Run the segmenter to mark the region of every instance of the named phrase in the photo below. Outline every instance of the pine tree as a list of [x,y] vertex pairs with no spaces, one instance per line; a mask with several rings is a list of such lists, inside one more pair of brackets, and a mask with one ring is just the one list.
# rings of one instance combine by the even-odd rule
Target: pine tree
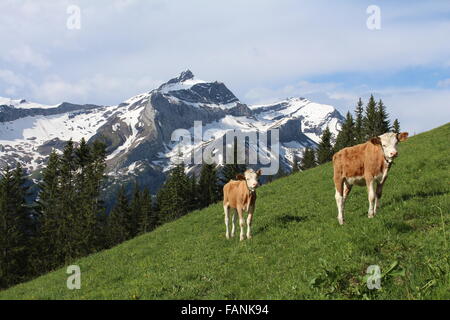
[[57,245],[61,247],[61,251],[63,258],[63,262],[69,262],[80,255],[80,237],[79,233],[82,228],[83,221],[77,216],[77,206],[74,205],[78,200],[76,196],[77,194],[75,178],[76,165],[74,144],[72,140],[67,142],[67,143],[60,158],[59,168],[60,176],[60,187],[61,197],[58,203],[58,209],[62,215],[62,217],[59,222],[62,234],[65,238],[65,240]]
[[106,228],[107,218],[105,205],[102,196],[102,188],[105,181],[106,161],[106,145],[102,142],[95,140],[90,147],[91,160],[89,167],[88,181],[91,216],[95,216],[96,220],[94,230],[94,246],[97,251],[106,247],[107,239]]
[[29,267],[28,269],[30,249],[30,240],[32,228],[31,226],[32,220],[31,222],[32,213],[31,206],[29,206],[26,199],[29,194],[29,187],[30,183],[25,171],[20,163],[17,163],[14,171],[13,172],[13,179],[14,187],[12,191],[13,195],[12,199],[15,204],[15,208],[14,213],[19,224],[20,240],[18,250],[20,253],[18,256],[18,261],[20,262],[21,268],[17,271],[17,275],[24,279],[28,277]]
[[74,160],[77,167],[78,168],[82,169],[86,167],[87,165],[91,163],[91,152],[90,148],[84,138],[82,138],[78,147],[74,150],[75,160]]
[[139,185],[136,181],[134,188],[133,197],[131,203],[131,219],[128,223],[129,227],[129,230],[131,237],[135,237],[139,232],[139,224],[142,222],[143,218],[142,204],[141,193],[139,186]]
[[118,191],[116,198],[117,199],[114,207],[109,216],[108,221],[108,236],[109,244],[111,247],[121,243],[131,238],[131,235],[129,231],[129,227],[127,225],[128,221],[127,220],[130,215],[131,209],[130,209],[128,197],[127,198],[125,187],[121,186]]
[[73,150],[74,158],[74,186],[75,192],[74,196],[75,200],[78,205],[74,209],[71,222],[75,232],[72,238],[74,254],[73,257],[86,255],[92,252],[95,247],[96,227],[98,210],[95,206],[96,191],[95,187],[93,167],[92,165],[93,161],[90,148],[83,137],[78,147]]
[[199,196],[200,208],[206,207],[218,201],[220,197],[220,191],[219,193],[217,174],[215,167],[215,164],[203,164],[201,170],[199,182],[199,190],[201,190]]
[[171,170],[165,183],[158,192],[157,197],[159,212],[159,218],[164,222],[171,221],[182,216],[188,212],[189,199],[190,195],[190,188],[188,178],[184,171],[184,164],[178,164]]
[[377,111],[376,115],[377,115],[376,119],[377,123],[377,134],[375,135],[380,135],[385,133],[389,131],[391,127],[390,125],[389,116],[386,110],[386,108],[382,100],[380,99],[377,105]]
[[63,228],[63,223],[64,216],[61,207],[61,199],[63,196],[60,190],[59,166],[60,160],[56,152],[53,150],[49,157],[47,164],[42,173],[42,180],[39,184],[39,192],[37,201],[38,221],[37,233],[33,253],[33,265],[37,274],[53,269],[65,261],[64,259],[60,244],[65,240],[65,236]]
[[306,147],[304,151],[302,161],[301,159],[300,168],[302,170],[306,170],[312,168],[316,166],[316,162],[314,149]]
[[200,197],[201,197],[199,185],[197,181],[197,177],[195,173],[195,172],[190,176],[192,177],[188,177],[189,185],[189,195],[190,193],[188,204],[188,211],[193,211],[197,209],[201,208],[200,203]]
[[104,144],[95,141],[91,146],[82,138],[78,147],[73,149],[73,160],[74,166],[73,179],[74,197],[75,201],[78,205],[74,208],[69,217],[69,221],[74,231],[71,239],[72,243],[71,245],[73,253],[72,257],[83,256],[100,249],[104,246],[106,235],[104,231],[105,222],[105,210],[101,196],[101,189],[104,178],[106,153]]
[[295,173],[300,171],[300,169],[299,160],[295,154],[294,153],[293,158],[292,173]]
[[392,128],[395,133],[400,133],[400,124],[398,120],[399,119],[395,119],[393,123],[393,128]]
[[355,144],[359,144],[364,142],[365,138],[364,126],[363,119],[364,119],[363,112],[364,114],[363,103],[360,97],[355,110],[355,128],[354,132],[355,138]]
[[5,288],[22,280],[27,276],[28,268],[28,239],[27,235],[29,224],[29,217],[26,202],[26,193],[27,189],[25,185],[26,181],[22,167],[18,164],[14,172],[7,166],[1,175],[0,180],[0,288]]
[[141,205],[141,215],[138,224],[138,233],[141,234],[148,232],[152,230],[156,227],[157,223],[156,218],[154,214],[153,206],[152,197],[148,188],[143,190],[140,197]]
[[367,140],[378,135],[379,129],[379,124],[378,119],[379,119],[377,107],[377,103],[376,103],[374,98],[372,94],[371,96],[368,103],[366,107],[365,114],[363,121],[364,131],[365,135],[364,136],[364,140]]
[[353,118],[350,112],[347,112],[346,118],[342,125],[341,131],[339,132],[337,136],[336,141],[334,148],[334,152],[336,152],[346,147],[352,146],[356,144],[355,131],[355,124],[353,120]]
[[317,153],[317,160],[318,164],[322,164],[328,162],[332,160],[333,152],[333,147],[331,141],[332,136],[330,131],[328,127],[323,131],[323,133],[321,137],[321,141],[318,146]]

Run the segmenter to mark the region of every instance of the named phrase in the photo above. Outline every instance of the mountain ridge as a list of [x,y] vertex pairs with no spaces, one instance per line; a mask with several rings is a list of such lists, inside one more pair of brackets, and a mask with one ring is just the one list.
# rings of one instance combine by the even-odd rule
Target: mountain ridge
[[[64,103],[51,107],[25,109],[4,105],[0,106],[0,166],[11,165],[18,160],[31,171],[39,171],[53,147],[60,151],[64,141],[71,139],[78,142],[83,136],[91,142],[96,139],[103,141],[107,147],[108,176],[113,183],[128,179],[138,179],[142,185],[160,185],[164,179],[166,172],[174,165],[175,151],[179,145],[171,140],[172,133],[178,129],[193,131],[194,121],[201,121],[204,131],[208,130],[213,133],[215,140],[201,142],[185,152],[184,157],[188,158],[192,153],[201,152],[205,143],[219,143],[220,139],[230,130],[245,132],[262,132],[274,128],[280,129],[280,151],[282,168],[288,170],[292,165],[292,161],[295,156],[299,157],[306,146],[314,147],[319,141],[321,133],[327,126],[336,135],[343,117],[334,107],[315,103],[304,98],[289,98],[276,103],[263,106],[249,106],[238,99],[223,83],[218,81],[210,82],[196,79],[191,70],[185,70],[175,77],[151,91],[134,96],[115,106],[81,105]],[[195,171],[194,166],[187,165],[187,171]]]

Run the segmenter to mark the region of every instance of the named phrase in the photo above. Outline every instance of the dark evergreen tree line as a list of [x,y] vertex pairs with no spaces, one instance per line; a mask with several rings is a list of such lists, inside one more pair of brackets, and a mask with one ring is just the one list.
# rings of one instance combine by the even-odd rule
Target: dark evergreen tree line
[[42,172],[41,180],[38,185],[38,194],[35,202],[27,203],[28,189],[31,183],[24,169],[18,164],[14,170],[7,166],[0,175],[0,289],[22,282],[55,269],[71,262],[75,259],[113,246],[154,229],[159,225],[178,218],[191,211],[205,207],[218,201],[221,197],[219,175],[215,164],[206,164],[201,167],[199,178],[194,174],[190,177],[186,174],[184,165],[177,165],[170,172],[167,179],[154,200],[148,189],[142,189],[136,182],[130,196],[124,186],[118,188],[115,202],[111,211],[107,213],[102,194],[105,179],[106,157],[105,146],[97,141],[89,146],[83,138],[77,146],[70,140],[60,155],[54,150],[50,155],[48,161]]

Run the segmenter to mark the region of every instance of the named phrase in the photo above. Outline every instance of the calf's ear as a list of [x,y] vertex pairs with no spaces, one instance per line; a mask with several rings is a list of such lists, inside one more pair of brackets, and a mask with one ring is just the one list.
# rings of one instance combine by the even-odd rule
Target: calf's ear
[[371,139],[370,138],[370,142],[373,144],[378,145],[376,144],[381,144],[381,139],[379,137],[375,137]]
[[236,179],[239,180],[245,180],[245,176],[242,174],[238,174],[237,176],[236,174]]
[[256,171],[256,172],[259,177],[262,173],[262,170],[260,169]]
[[407,133],[409,132],[401,132],[403,133],[398,133],[397,136],[398,141],[402,142],[407,140],[409,134]]

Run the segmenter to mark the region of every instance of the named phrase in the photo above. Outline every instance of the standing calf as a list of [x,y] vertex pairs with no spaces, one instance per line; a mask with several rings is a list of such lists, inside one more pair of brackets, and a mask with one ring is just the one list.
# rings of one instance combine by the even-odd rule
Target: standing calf
[[388,172],[394,158],[398,156],[397,147],[397,143],[406,140],[408,136],[407,132],[397,134],[389,132],[372,139],[366,143],[342,149],[333,156],[334,180],[336,191],[335,196],[338,209],[338,220],[341,225],[344,224],[344,207],[345,201],[354,184],[362,186],[366,185],[368,189],[368,196],[369,204],[368,217],[373,218],[379,205],[379,199],[381,198],[383,185],[387,178]]
[[[255,189],[259,186],[258,178],[261,174],[261,170],[255,171],[251,169],[245,171],[244,175],[241,174],[236,177],[239,180],[230,180],[223,188],[224,197],[223,202],[225,216],[226,234],[226,238],[230,239],[229,226],[229,219],[230,209],[235,209],[237,212],[239,217],[240,231],[240,239],[241,241],[245,239],[244,234],[244,229],[245,221],[243,217],[243,211],[248,212],[247,221],[247,238],[251,239],[251,227],[253,215],[255,209],[256,195]],[[235,212],[232,213],[232,226],[231,237],[234,237],[235,229]]]

